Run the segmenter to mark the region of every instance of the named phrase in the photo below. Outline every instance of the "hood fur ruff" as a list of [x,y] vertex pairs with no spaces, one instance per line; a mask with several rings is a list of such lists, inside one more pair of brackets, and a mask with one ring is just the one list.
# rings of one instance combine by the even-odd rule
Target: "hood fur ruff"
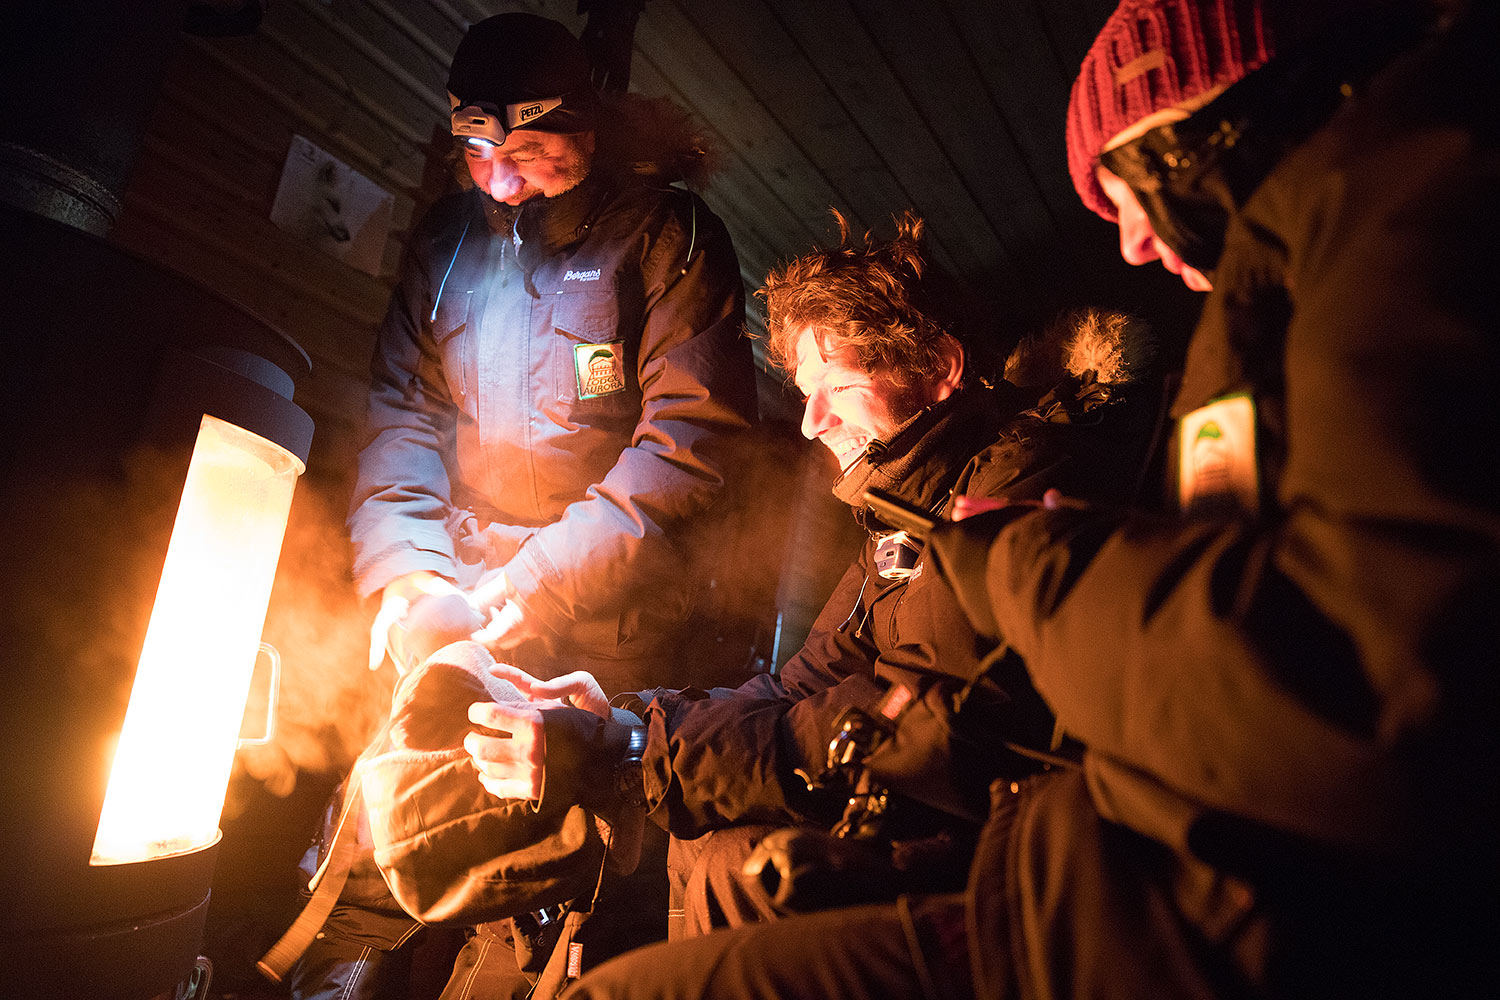
[[1150,370],[1156,354],[1156,345],[1149,327],[1142,321],[1121,313],[1082,309],[1065,314],[1040,333],[1023,338],[1007,359],[1003,374],[1006,380],[1018,386],[1044,386],[1053,384],[1064,374],[1088,382],[1088,372],[1094,373],[1092,380],[1103,386],[1120,386],[1145,376]]
[[667,97],[649,98],[630,93],[602,95],[604,107],[597,132],[596,162],[605,168],[622,167],[631,173],[669,183],[681,180],[694,190],[701,190],[717,168],[718,158],[705,128],[685,109]]

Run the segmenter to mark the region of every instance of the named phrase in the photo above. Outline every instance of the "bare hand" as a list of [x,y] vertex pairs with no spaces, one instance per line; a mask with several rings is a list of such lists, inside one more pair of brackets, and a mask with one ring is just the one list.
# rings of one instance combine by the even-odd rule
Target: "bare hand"
[[471,732],[464,737],[464,747],[474,761],[482,786],[498,798],[540,801],[545,761],[545,740],[541,714],[535,707],[493,702],[479,702],[471,705],[468,712],[469,720],[477,725],[509,735],[499,736]]
[[497,663],[489,669],[493,676],[510,682],[524,695],[534,701],[552,700],[588,711],[602,718],[610,718],[609,701],[596,679],[586,671],[576,671],[545,681],[538,680],[519,668],[505,664]]
[[[399,577],[384,588],[380,608],[371,626],[368,666],[371,671],[379,669],[387,654],[391,628],[402,621],[410,610],[412,602],[422,596],[450,594],[464,595],[452,582],[429,571],[418,571]],[[404,669],[403,664],[397,662],[398,671]]]
[[1040,501],[1034,500],[1022,500],[1014,501],[1004,498],[955,496],[952,510],[952,521],[958,521],[987,512],[1008,507],[1027,507],[1053,510],[1062,508],[1085,509],[1088,505],[1082,501],[1065,496],[1061,491],[1052,488],[1045,491]]
[[501,652],[513,649],[530,639],[536,638],[539,634],[524,607],[511,599],[501,607],[491,610],[488,624],[471,635],[473,640],[482,644],[493,654],[498,656]]
[[954,497],[951,513],[951,519],[956,522],[986,512],[1003,508],[1008,504],[1004,498],[980,497],[974,497],[963,495]]

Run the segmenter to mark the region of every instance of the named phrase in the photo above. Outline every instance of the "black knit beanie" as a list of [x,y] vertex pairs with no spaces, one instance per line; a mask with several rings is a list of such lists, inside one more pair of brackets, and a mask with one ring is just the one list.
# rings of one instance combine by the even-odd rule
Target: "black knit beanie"
[[463,104],[486,102],[500,106],[534,100],[562,98],[562,105],[527,124],[526,128],[542,132],[573,133],[595,129],[600,102],[593,86],[589,61],[581,42],[559,22],[521,11],[492,16],[471,26],[458,46],[450,67],[447,89]]

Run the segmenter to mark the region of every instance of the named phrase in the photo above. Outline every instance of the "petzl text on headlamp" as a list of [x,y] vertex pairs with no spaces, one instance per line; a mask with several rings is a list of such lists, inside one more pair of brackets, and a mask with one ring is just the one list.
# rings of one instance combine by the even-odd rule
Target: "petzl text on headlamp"
[[550,112],[562,106],[562,96],[499,106],[485,102],[471,103],[455,109],[451,112],[451,131],[454,136],[467,141],[479,140],[497,146],[502,146],[511,132],[527,127]]

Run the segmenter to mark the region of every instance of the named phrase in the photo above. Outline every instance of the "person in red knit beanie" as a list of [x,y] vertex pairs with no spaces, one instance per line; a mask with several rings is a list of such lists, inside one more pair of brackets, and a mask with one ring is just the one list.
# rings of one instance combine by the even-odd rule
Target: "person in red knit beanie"
[[[1167,509],[1112,509],[1051,496],[1035,507],[1015,503],[932,531],[928,566],[949,582],[976,632],[1018,655],[1066,734],[1085,746],[1081,765],[991,786],[991,811],[963,894],[812,914],[625,956],[581,979],[567,1000],[663,998],[1283,998],[1492,998],[1500,981],[1500,826],[1500,615],[1500,495],[1488,487],[1500,417],[1489,382],[1500,345],[1500,159],[1493,104],[1500,87],[1500,6],[1411,0],[1123,0],[1083,63],[1067,121],[1070,170],[1084,204],[1120,225],[1126,260],[1158,259],[1208,294],[1172,408],[1176,502]],[[913,730],[899,721],[892,743],[915,755]]]
[[1116,9],[1090,48],[1072,89],[1066,125],[1068,166],[1075,189],[1086,206],[1119,228],[1121,256],[1134,266],[1157,260],[1195,291],[1208,291],[1212,283],[1158,235],[1136,196],[1125,182],[1100,164],[1101,155],[1158,126],[1184,119],[1274,56],[1274,40],[1259,2],[1244,0],[1129,0]]

